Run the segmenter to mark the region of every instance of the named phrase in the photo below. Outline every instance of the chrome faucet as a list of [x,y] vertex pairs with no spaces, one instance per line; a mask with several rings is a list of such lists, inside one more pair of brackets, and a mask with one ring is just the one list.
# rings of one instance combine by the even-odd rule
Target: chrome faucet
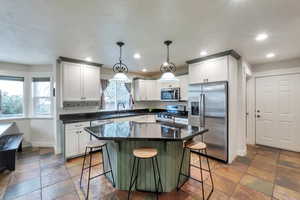
[[124,110],[125,108],[125,104],[123,103],[118,103],[117,106],[117,110],[119,113],[120,109],[120,105],[122,105]]

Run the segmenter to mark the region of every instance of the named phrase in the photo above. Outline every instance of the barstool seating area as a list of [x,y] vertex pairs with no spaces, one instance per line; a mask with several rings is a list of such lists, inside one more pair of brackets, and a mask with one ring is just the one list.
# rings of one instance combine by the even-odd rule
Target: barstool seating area
[[[90,181],[95,178],[105,175],[110,174],[112,178],[112,183],[114,188],[115,186],[114,176],[108,151],[106,142],[98,140],[91,140],[86,146],[82,167],[80,179],[80,187],[82,187],[82,181],[84,173],[84,170],[88,170],[88,183],[86,193],[86,199],[89,199],[89,195]],[[101,154],[101,162],[94,164],[92,164],[93,156],[94,152],[100,150],[103,152],[102,153],[99,153],[99,157]],[[102,173],[99,174],[91,177],[91,171],[93,167],[98,166],[98,165],[102,165]],[[103,153],[104,150],[105,149],[108,156],[108,158],[109,170],[105,170],[104,165]],[[89,157],[88,166],[86,166],[86,161],[88,155]]]
[[[207,156],[207,146],[205,143],[198,141],[191,140],[183,142],[183,148],[181,158],[180,166],[172,166],[173,170],[179,170],[176,188],[178,192],[182,186],[190,179],[201,183],[201,188],[198,189],[202,191],[202,199],[205,200],[205,196],[209,199],[213,192],[214,188],[213,180],[210,166],[208,157]],[[131,197],[133,190],[136,191],[149,192],[156,193],[156,199],[158,199],[160,193],[164,192],[162,181],[161,177],[160,168],[157,157],[159,153],[158,149],[151,147],[139,147],[132,150],[131,159],[133,163],[131,167],[130,176],[128,191],[128,195],[127,200],[131,199]],[[96,140],[91,140],[86,146],[82,167],[80,179],[80,187],[82,187],[82,181],[84,173],[84,170],[88,170],[88,182],[86,190],[86,199],[89,199],[89,195],[90,181],[95,178],[105,175],[110,174],[111,176],[110,180],[111,180],[113,187],[116,187],[115,183],[114,174],[108,149],[106,141]],[[140,189],[138,182],[139,178],[145,174],[141,174],[141,163],[147,161],[145,160],[149,160],[147,165],[143,165],[146,171],[152,171],[153,181],[149,181],[153,184],[154,190],[149,190]],[[212,188],[208,195],[205,195],[204,186],[204,182],[203,171],[208,171],[210,179]],[[93,155],[100,150],[103,152],[98,154],[100,154],[102,162],[94,164],[92,163]],[[192,176],[191,175],[191,166],[200,170],[201,179],[200,180]],[[91,176],[91,171],[93,167],[98,165],[102,165],[102,172],[94,176]],[[191,150],[197,154],[199,161],[199,165],[195,165],[191,163]],[[202,163],[202,157],[206,158],[207,165],[207,169],[204,169]],[[186,166],[188,170],[183,170],[183,165],[187,165]],[[108,165],[104,166],[104,161],[108,162]],[[103,155],[105,150],[106,156],[106,160]],[[184,158],[189,155],[188,159]],[[89,160],[86,162],[88,156]],[[182,182],[182,177],[184,178]],[[187,163],[183,163],[187,161]]]

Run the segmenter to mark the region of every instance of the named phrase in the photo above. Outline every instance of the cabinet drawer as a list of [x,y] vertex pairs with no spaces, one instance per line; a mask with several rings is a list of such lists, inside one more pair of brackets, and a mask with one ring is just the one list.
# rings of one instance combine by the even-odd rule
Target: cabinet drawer
[[72,130],[76,129],[81,130],[86,127],[89,127],[90,126],[90,122],[78,122],[80,123],[75,123],[67,124],[66,126],[66,130]]

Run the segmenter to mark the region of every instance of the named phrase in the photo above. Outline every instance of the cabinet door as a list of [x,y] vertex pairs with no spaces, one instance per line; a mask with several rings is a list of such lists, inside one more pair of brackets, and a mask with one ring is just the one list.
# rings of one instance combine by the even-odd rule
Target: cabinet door
[[142,101],[148,100],[147,95],[147,81],[145,80],[140,80],[142,79],[138,80],[138,85],[139,95],[139,99]]
[[179,81],[169,81],[167,82],[161,82],[160,85],[161,88],[175,88],[179,87]]
[[157,80],[145,80],[146,82],[147,99],[149,101],[156,101],[160,100],[160,89],[159,91]]
[[78,135],[79,131],[77,130],[67,130],[65,134],[65,156],[68,158],[73,156],[77,156],[79,153],[78,145],[79,145]]
[[90,140],[91,138],[89,133],[83,130],[81,130],[78,135],[79,141],[78,147],[79,149],[79,154],[83,154],[85,153],[85,149],[87,144]]
[[212,60],[209,60],[205,66],[204,70],[208,80],[208,82],[224,81],[228,80],[228,56],[224,56],[226,57],[217,58]]
[[82,92],[81,81],[82,83],[81,76],[81,65],[77,64],[69,63],[63,63],[63,70],[62,74],[63,84],[63,101],[80,101],[82,96]]
[[179,76],[178,78],[180,82],[180,99],[186,101],[188,98],[188,82],[189,82],[188,80],[189,76],[187,75],[182,75],[184,76]]
[[153,123],[156,122],[156,119],[155,115],[147,115],[147,122]]
[[96,101],[100,100],[100,69],[99,67],[91,66],[85,65],[87,66],[83,66],[82,74],[83,84],[83,96],[84,100],[92,101]]
[[198,63],[190,64],[189,67],[189,83],[192,84],[210,82],[223,81],[228,80],[228,67],[227,56],[224,56],[224,57],[208,60]]
[[203,83],[203,80],[206,79],[207,79],[207,77],[205,73],[205,69],[204,71],[205,65],[207,63],[203,62],[199,62],[201,63],[197,63],[191,64],[189,66],[189,82],[190,84]]

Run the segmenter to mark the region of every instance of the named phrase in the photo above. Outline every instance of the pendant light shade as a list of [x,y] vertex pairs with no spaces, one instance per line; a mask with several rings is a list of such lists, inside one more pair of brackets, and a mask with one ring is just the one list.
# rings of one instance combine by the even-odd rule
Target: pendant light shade
[[160,79],[159,80],[160,82],[164,82],[179,81],[175,76],[174,73],[176,71],[176,67],[174,63],[170,62],[169,55],[169,45],[173,42],[168,40],[163,43],[167,46],[167,58],[166,62],[165,62],[161,65],[160,70],[162,73],[162,75]]
[[112,81],[119,81],[127,83],[132,81],[127,77],[128,76],[124,73],[119,72],[117,73],[113,76],[114,77],[109,80]]
[[168,82],[175,81],[179,81],[172,72],[165,72],[165,74],[164,72],[159,80],[161,82]]
[[126,65],[122,62],[122,46],[125,44],[122,42],[117,42],[116,44],[119,46],[120,50],[119,62],[117,63],[113,66],[113,70],[115,73],[114,77],[111,79],[109,80],[114,81],[131,82],[131,80],[127,77],[126,73],[128,73],[128,69]]

